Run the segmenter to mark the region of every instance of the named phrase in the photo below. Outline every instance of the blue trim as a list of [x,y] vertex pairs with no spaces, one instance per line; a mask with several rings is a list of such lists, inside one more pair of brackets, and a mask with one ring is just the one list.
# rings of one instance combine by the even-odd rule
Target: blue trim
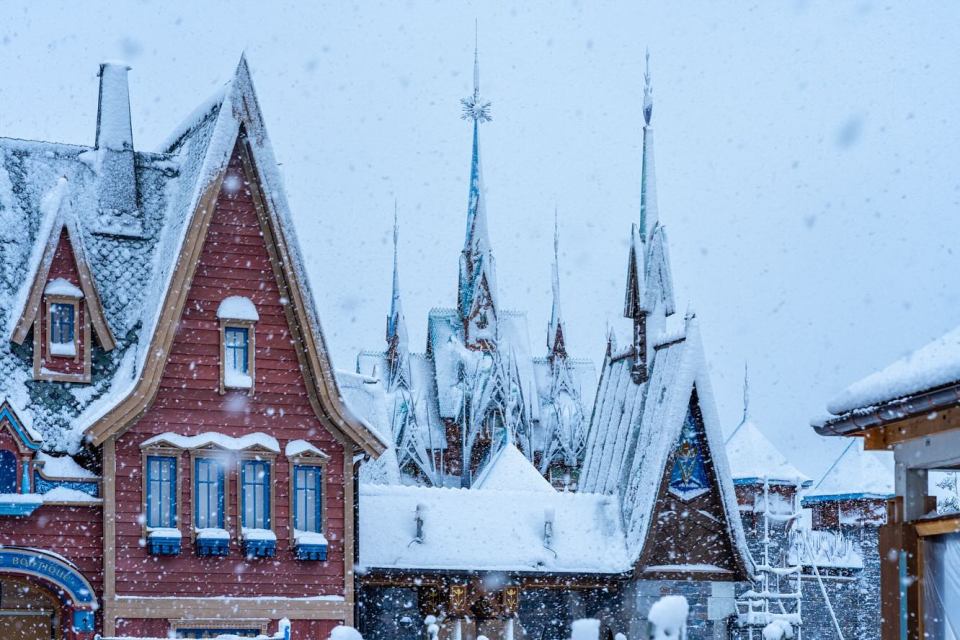
[[[222,464],[215,460],[207,458],[196,458],[194,469],[194,528],[224,528],[224,469]],[[216,483],[217,499],[215,522],[210,522],[210,513],[206,513],[205,522],[201,523],[200,502],[201,486],[206,486]],[[202,467],[212,467],[216,467],[216,475],[214,480],[208,479],[210,474],[209,468],[204,475],[200,472]]]
[[327,558],[328,546],[324,544],[314,545],[316,544],[297,544],[295,551],[295,556],[297,560],[314,561],[325,561]]
[[66,480],[47,479],[38,468],[34,470],[34,485],[36,493],[43,494],[55,488],[62,487],[69,489],[77,490],[93,497],[100,497],[99,492],[99,482],[96,480],[80,480],[76,479]]
[[41,550],[17,547],[0,547],[0,571],[35,577],[56,585],[63,594],[68,597],[75,606],[81,608],[96,608],[96,599],[92,587],[85,577],[74,567],[61,559]]
[[[765,478],[759,477],[745,477],[741,478],[734,478],[733,482],[735,486],[740,486],[757,484],[761,485],[765,482]],[[766,481],[773,485],[782,485],[793,486],[797,483],[795,480],[767,478]],[[808,479],[801,482],[800,485],[802,488],[806,488],[812,485],[812,481]]]
[[229,538],[197,538],[196,543],[196,551],[198,556],[203,557],[224,557],[229,555]]
[[[146,508],[146,523],[148,527],[169,528],[177,527],[176,491],[177,465],[177,458],[169,456],[147,456],[145,471],[147,475],[145,504]],[[152,520],[153,504],[153,484],[161,485],[168,484],[167,490],[169,495],[168,520],[163,520],[162,511],[158,506],[158,521]],[[160,477],[154,476],[152,462],[156,462]],[[162,476],[164,470],[168,471],[166,479]]]
[[37,502],[27,502],[13,501],[7,502],[0,499],[0,516],[5,516],[22,517],[31,515],[37,509],[42,505],[42,499],[38,496]]
[[[298,530],[316,533],[321,533],[323,529],[322,516],[322,467],[317,465],[294,465],[294,498],[293,502],[294,514],[294,528]],[[299,495],[303,492],[303,502],[308,502],[310,489],[313,491],[313,503],[312,507],[314,518],[314,527],[309,528],[302,523],[299,509],[301,500]],[[301,475],[303,474],[306,484],[301,484]]]
[[6,418],[12,426],[15,432],[19,438],[23,446],[33,451],[39,450],[40,446],[40,442],[35,440],[29,436],[26,430],[20,421],[10,407],[8,403],[4,402],[0,407],[0,423]]
[[227,368],[247,374],[249,367],[249,330],[244,327],[228,327],[224,327],[224,344],[226,363]]
[[175,556],[180,554],[181,550],[181,537],[164,537],[150,536],[147,541],[148,552],[152,555],[158,555]]
[[[271,471],[269,462],[261,460],[248,460],[241,463],[241,527],[252,528],[271,529],[272,525],[270,517],[270,503]],[[258,485],[262,485],[262,505],[254,499],[253,509],[253,523],[247,521],[247,511],[246,492],[247,486],[254,490]],[[253,473],[253,478],[248,480],[248,473]],[[262,522],[258,522],[262,517]]]
[[805,506],[809,503],[829,502],[849,500],[871,499],[878,500],[886,500],[894,497],[894,494],[886,494],[866,493],[862,492],[860,493],[852,493],[828,495],[808,496],[802,498],[801,506]]
[[94,621],[94,612],[89,610],[78,610],[73,612],[73,622],[72,620],[73,631],[79,633],[91,633],[95,630]]
[[246,556],[256,558],[270,558],[274,557],[276,550],[276,540],[244,540],[244,552]]

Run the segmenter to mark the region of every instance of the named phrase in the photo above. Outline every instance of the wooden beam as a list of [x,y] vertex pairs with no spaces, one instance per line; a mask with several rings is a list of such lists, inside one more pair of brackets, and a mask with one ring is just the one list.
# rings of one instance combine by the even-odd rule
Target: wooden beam
[[897,444],[944,432],[960,431],[960,405],[944,410],[931,412],[920,416],[916,416],[883,426],[872,428],[856,434],[864,437],[864,446],[866,450],[890,450]]
[[956,514],[948,517],[934,519],[915,523],[918,536],[922,537],[954,533],[960,531],[960,514]]

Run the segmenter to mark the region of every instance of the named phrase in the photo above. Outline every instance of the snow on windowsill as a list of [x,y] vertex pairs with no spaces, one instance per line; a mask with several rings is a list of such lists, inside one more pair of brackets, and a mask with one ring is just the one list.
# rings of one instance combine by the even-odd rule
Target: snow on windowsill
[[227,369],[224,372],[224,386],[228,389],[241,389],[245,390],[253,387],[253,381],[250,375],[235,370]]
[[294,535],[295,541],[297,545],[328,545],[328,541],[322,533],[314,532],[310,532],[299,530],[295,530]]
[[83,291],[76,285],[63,278],[57,278],[47,283],[43,291],[47,295],[60,296],[69,298],[80,299],[84,297]]
[[51,342],[49,345],[49,353],[54,356],[67,357],[76,357],[77,354],[75,342],[63,343]]
[[13,503],[22,504],[43,504],[43,495],[32,493],[28,494],[14,493],[0,493],[0,503],[5,503],[9,504]]
[[141,448],[159,444],[168,444],[175,447],[188,450],[212,445],[230,451],[241,451],[257,446],[275,453],[280,453],[279,442],[273,437],[263,433],[253,433],[238,437],[234,437],[216,432],[207,432],[192,436],[185,436],[168,432],[150,438],[141,444]]
[[148,539],[156,538],[159,539],[181,539],[182,535],[179,529],[173,528],[157,527],[155,528],[148,528],[148,533],[147,535]]
[[731,570],[722,568],[711,564],[673,564],[669,565],[654,565],[645,567],[644,572],[652,573],[655,572],[681,572],[685,573],[702,572],[728,574],[733,572]]
[[197,540],[230,540],[230,533],[224,529],[220,528],[199,528],[195,530]]
[[255,322],[259,320],[259,315],[254,305],[248,298],[240,296],[229,296],[221,301],[217,311],[217,319],[232,320],[251,321]]
[[276,542],[276,535],[271,529],[249,528],[244,527],[242,530],[242,536],[244,540],[261,541],[271,541]]

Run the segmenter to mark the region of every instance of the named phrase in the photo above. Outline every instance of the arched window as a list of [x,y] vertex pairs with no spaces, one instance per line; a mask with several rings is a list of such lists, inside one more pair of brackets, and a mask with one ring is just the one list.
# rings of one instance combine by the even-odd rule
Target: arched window
[[17,458],[13,452],[5,449],[0,449],[0,493],[17,493],[17,483],[18,469]]

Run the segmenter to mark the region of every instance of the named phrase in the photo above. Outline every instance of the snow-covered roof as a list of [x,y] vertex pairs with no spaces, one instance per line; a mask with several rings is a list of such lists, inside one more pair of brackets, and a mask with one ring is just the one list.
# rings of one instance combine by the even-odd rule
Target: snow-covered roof
[[878,371],[852,384],[830,402],[827,407],[831,414],[838,415],[879,404],[960,381],[960,326]]
[[[502,491],[360,484],[359,565],[363,568],[564,573],[619,573],[630,569],[615,497],[595,494],[530,491]],[[419,505],[423,520],[423,539],[416,543],[416,516]],[[554,521],[548,547],[544,545],[545,522],[549,517]]]
[[726,451],[735,484],[761,482],[766,479],[773,483],[794,483],[809,484],[810,479],[791,463],[763,432],[751,418],[747,417],[738,426],[726,441]]
[[627,546],[632,557],[637,558],[642,551],[650,529],[656,500],[670,453],[680,437],[692,395],[696,391],[710,455],[716,475],[728,533],[731,544],[749,571],[752,567],[740,518],[734,489],[695,319],[688,318],[684,338],[661,345],[654,350],[648,382],[635,383],[631,374],[632,358],[609,356],[604,366],[588,436],[587,451],[580,479],[582,489],[620,496]]
[[[20,417],[38,426],[45,450],[75,452],[85,431],[133,393],[148,359],[174,272],[192,219],[205,192],[226,167],[241,128],[245,129],[268,207],[277,222],[277,242],[288,255],[284,260],[297,283],[306,332],[321,365],[328,365],[319,321],[276,163],[260,113],[246,60],[242,58],[231,80],[182,124],[159,154],[132,150],[124,65],[109,64],[102,66],[101,112],[98,116],[98,148],[0,138],[0,325],[11,335],[49,237],[56,224],[63,224],[85,258],[110,331],[116,340],[115,348],[97,358],[89,385],[34,384],[29,359],[22,348],[7,340],[0,340],[0,395],[31,414]],[[365,447],[383,446],[359,424],[342,415],[344,430]],[[334,388],[328,395],[339,423],[340,402]],[[104,198],[109,198],[110,211],[124,214],[117,220],[103,209]],[[110,154],[129,154],[126,166]],[[334,385],[323,375],[317,377],[322,385]]]
[[894,495],[894,461],[891,453],[864,451],[862,438],[854,438],[823,475],[803,497],[804,503],[832,500],[867,498],[885,499]]
[[473,486],[477,489],[508,491],[554,492],[554,488],[537,470],[516,446],[511,442],[500,449],[475,482]]

